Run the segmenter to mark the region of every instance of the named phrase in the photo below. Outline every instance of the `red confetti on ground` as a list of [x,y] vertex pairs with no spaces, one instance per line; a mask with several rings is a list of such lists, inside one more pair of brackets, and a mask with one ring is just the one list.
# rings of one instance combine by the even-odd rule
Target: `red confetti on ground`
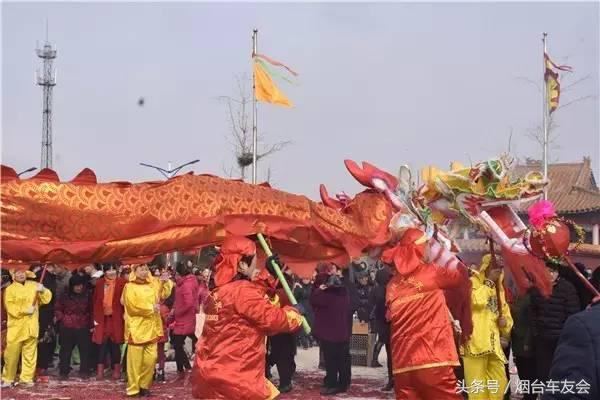
[[[51,376],[48,383],[39,383],[31,388],[25,388],[18,385],[14,388],[2,390],[2,399],[7,400],[13,399],[18,400],[74,400],[83,399],[102,400],[125,399],[125,383],[108,380],[98,381],[93,378],[86,380],[71,378],[66,381],[59,381],[56,376]],[[363,399],[394,399],[393,392],[383,392],[379,389],[384,385],[380,380],[360,377],[352,380],[352,384],[348,392],[334,396],[323,397],[319,393],[325,371],[299,371],[294,380],[294,387],[292,392],[281,395],[278,399],[284,400],[300,399],[304,400],[311,399],[350,399],[354,398]],[[152,394],[148,399],[191,399],[191,385],[188,374],[184,380],[175,379],[176,375],[167,373],[167,383],[154,383],[150,390]]]

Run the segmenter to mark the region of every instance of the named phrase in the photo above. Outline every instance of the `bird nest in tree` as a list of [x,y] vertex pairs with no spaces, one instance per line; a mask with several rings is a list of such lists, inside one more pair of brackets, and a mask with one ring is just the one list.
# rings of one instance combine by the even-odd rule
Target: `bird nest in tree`
[[253,161],[253,154],[250,152],[246,152],[241,154],[237,157],[237,161],[238,165],[242,168],[252,165]]

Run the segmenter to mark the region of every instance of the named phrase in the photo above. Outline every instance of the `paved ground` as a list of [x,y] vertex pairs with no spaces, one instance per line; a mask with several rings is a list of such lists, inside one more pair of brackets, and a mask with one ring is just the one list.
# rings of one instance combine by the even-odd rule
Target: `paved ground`
[[[47,384],[37,384],[34,388],[26,389],[18,387],[2,391],[2,399],[7,400],[11,399],[18,400],[32,399],[37,400],[66,400],[87,399],[98,400],[121,399],[126,398],[124,394],[125,390],[124,383],[109,381],[83,380],[71,378],[67,381],[59,381],[54,375]],[[317,369],[318,359],[318,348],[312,348],[307,350],[299,349],[296,359],[297,367],[297,374],[294,380],[294,390],[290,393],[280,396],[281,400],[292,399],[315,400],[323,398],[319,394],[324,372]],[[394,399],[393,393],[380,392],[386,381],[386,368],[353,367],[352,372],[353,376],[352,385],[349,392],[329,399]],[[174,362],[167,362],[167,382],[163,384],[154,384],[151,390],[155,399],[191,399],[191,387],[188,379],[177,381]],[[380,357],[380,362],[384,364],[386,359],[384,349]],[[276,383],[277,379],[276,368],[273,368],[274,379]]]
[[[331,397],[320,396],[319,391],[325,372],[318,369],[318,348],[314,347],[307,350],[299,349],[296,357],[297,371],[294,381],[294,388],[292,392],[282,395],[277,399],[284,400],[304,400],[337,399],[353,400],[358,399],[370,400],[383,399],[394,399],[394,392],[384,392],[380,390],[385,384],[387,379],[386,368],[372,368],[352,366],[352,384],[349,392]],[[102,400],[125,399],[125,386],[122,382],[88,380],[71,378],[67,381],[59,381],[56,376],[51,376],[49,383],[39,384],[30,389],[16,388],[2,390],[1,400],[77,400],[81,399]],[[177,380],[175,362],[167,362],[166,366],[167,376],[167,382],[161,384],[155,383],[151,389],[153,394],[151,399],[191,399],[191,386],[188,375],[185,380]],[[386,365],[386,352],[383,348],[379,358],[380,363]],[[274,366],[272,370],[274,376],[273,381],[277,384],[277,370]],[[514,392],[517,377],[513,375],[512,386]],[[512,399],[516,400],[522,397],[513,395]]]

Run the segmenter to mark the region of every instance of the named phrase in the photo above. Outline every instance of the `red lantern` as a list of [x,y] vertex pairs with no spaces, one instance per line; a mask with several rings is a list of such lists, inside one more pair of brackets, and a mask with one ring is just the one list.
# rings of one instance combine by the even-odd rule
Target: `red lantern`
[[536,256],[544,259],[549,257],[560,258],[565,255],[569,248],[570,240],[570,230],[568,225],[559,219],[553,218],[546,221],[541,229],[533,231],[530,238],[530,244],[532,252]]

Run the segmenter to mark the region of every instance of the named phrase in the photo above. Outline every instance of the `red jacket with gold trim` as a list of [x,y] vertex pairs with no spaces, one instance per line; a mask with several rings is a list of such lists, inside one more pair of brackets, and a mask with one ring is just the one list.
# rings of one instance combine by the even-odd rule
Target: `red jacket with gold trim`
[[397,374],[414,370],[444,366],[455,366],[459,365],[452,326],[449,319],[449,311],[446,305],[442,289],[450,288],[458,285],[462,282],[462,274],[459,270],[439,267],[433,264],[421,264],[408,274],[396,274],[390,281],[387,287],[386,297],[389,319],[391,323],[391,340],[393,373]]
[[218,399],[261,400],[274,398],[278,393],[276,388],[265,378],[266,336],[295,331],[300,327],[302,320],[300,314],[293,308],[286,306],[280,308],[269,303],[264,286],[247,280],[235,280],[215,288],[210,294],[205,304],[206,318],[202,335],[198,343],[192,381],[192,393],[195,398],[208,399]]

